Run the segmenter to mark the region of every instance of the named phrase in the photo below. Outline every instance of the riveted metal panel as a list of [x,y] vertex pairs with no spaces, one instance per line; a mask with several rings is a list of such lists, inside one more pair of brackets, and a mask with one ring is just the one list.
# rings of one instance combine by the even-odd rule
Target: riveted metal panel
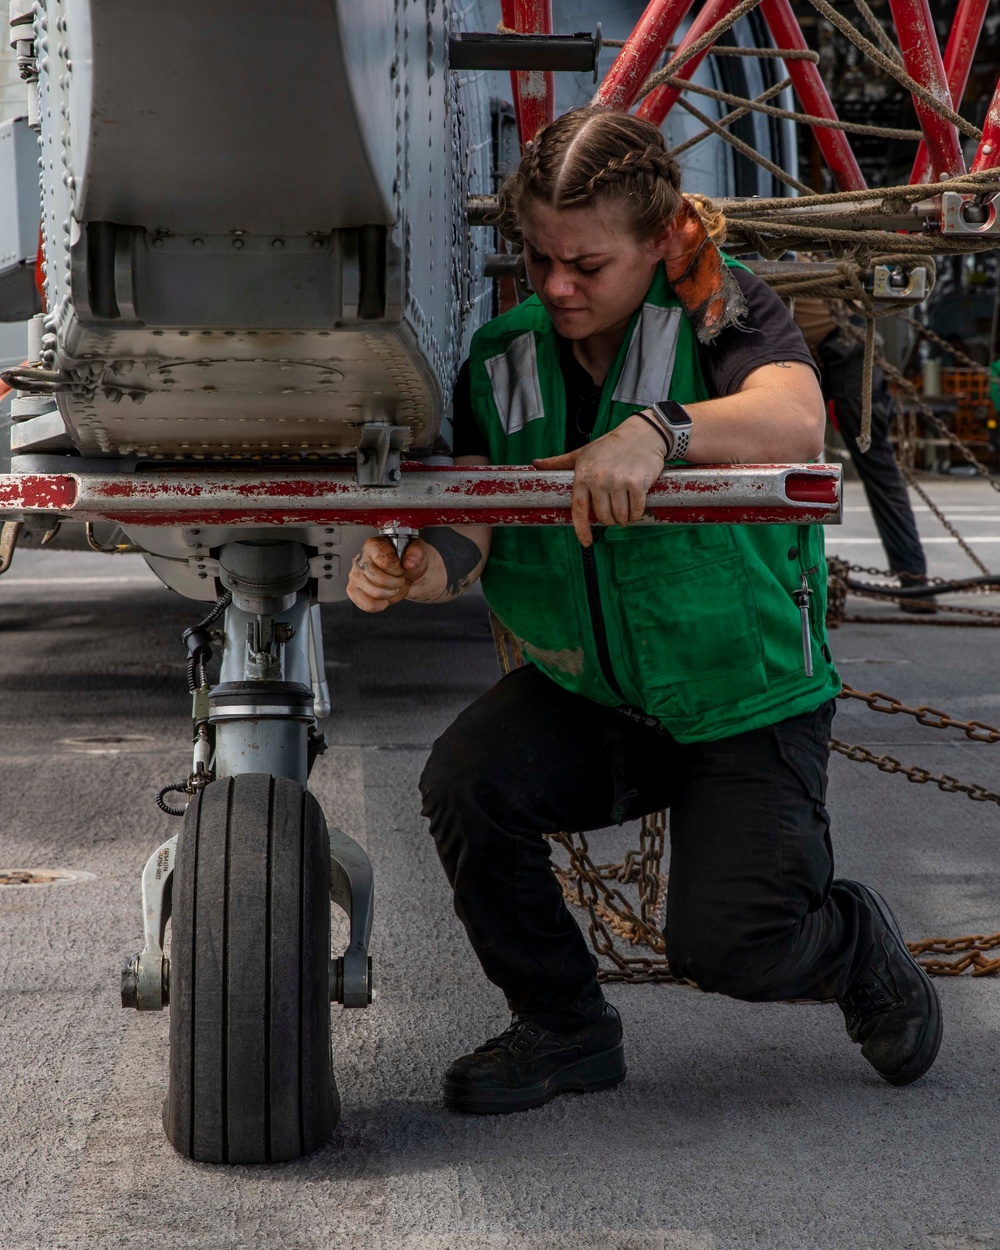
[[57,401],[75,443],[85,453],[222,459],[280,454],[313,459],[351,454],[364,421],[388,419],[409,428],[408,447],[432,445],[468,335],[489,313],[483,258],[492,241],[463,218],[467,194],[488,190],[489,120],[481,73],[447,74],[447,37],[452,29],[483,28],[478,3],[453,6],[442,0],[377,0],[372,4],[302,0],[283,7],[229,0],[206,11],[187,0],[168,6],[45,0],[37,15],[48,304],[41,360],[70,382]]
[[392,221],[392,122],[390,82],[392,0],[365,0],[364,4],[329,3],[324,0],[286,0],[279,6],[259,0],[218,0],[208,5],[186,0],[165,4],[102,0],[98,3],[67,5],[66,16],[72,71],[68,91],[80,220],[111,221],[181,232],[241,230],[295,234]]

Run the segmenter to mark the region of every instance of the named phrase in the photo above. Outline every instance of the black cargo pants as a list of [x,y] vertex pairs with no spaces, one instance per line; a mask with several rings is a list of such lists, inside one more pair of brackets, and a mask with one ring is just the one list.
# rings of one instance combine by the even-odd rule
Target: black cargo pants
[[547,1028],[569,1031],[596,1018],[604,1005],[592,954],[551,870],[547,833],[608,828],[614,807],[628,820],[668,806],[671,848],[665,934],[671,970],[708,990],[757,1001],[839,997],[851,986],[872,945],[871,919],[857,898],[833,885],[833,859],[824,800],[832,701],[812,713],[716,742],[687,745],[563,689],[530,665],[511,673],[463,712],[435,743],[420,782],[425,814],[454,894],[456,911],[488,978],[502,989],[512,1010]]

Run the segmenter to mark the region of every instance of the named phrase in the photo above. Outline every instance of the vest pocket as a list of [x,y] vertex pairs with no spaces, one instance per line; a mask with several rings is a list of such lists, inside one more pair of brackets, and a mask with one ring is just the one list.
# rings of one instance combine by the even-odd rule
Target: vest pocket
[[573,584],[565,569],[552,561],[538,562],[500,557],[491,552],[481,580],[485,596],[492,611],[524,645],[526,656],[563,685],[575,686],[584,673],[585,657]]
[[643,707],[648,713],[666,718],[697,718],[702,714],[758,697],[767,691],[763,638],[753,588],[741,555],[735,554],[695,567],[663,570],[654,574],[617,583],[623,651],[634,660],[638,687],[643,693]]

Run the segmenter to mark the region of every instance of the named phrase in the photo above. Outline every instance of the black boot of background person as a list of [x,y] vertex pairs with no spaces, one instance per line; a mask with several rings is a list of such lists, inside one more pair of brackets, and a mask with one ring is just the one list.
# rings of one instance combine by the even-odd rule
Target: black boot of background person
[[501,1114],[537,1107],[566,1092],[595,1092],[621,1083],[626,1074],[620,1017],[609,1003],[598,1020],[572,1033],[556,1033],[515,1015],[506,1031],[454,1062],[444,1075],[444,1104],[452,1110],[483,1114]]
[[892,911],[877,892],[857,882],[841,880],[835,884],[852,893],[873,912],[875,939],[871,955],[847,993],[839,1001],[851,1039],[862,1046],[862,1054],[888,1083],[899,1086],[914,1082],[931,1067],[939,1050],[942,1032],[940,1004],[930,979],[910,953]]
[[[936,599],[932,596],[920,596],[922,597],[909,599],[903,598],[899,600],[898,606],[901,611],[912,614],[921,615],[928,615],[937,614],[938,606]],[[909,587],[921,587],[927,585],[927,579],[925,575],[917,573],[899,572],[898,577],[904,590]]]

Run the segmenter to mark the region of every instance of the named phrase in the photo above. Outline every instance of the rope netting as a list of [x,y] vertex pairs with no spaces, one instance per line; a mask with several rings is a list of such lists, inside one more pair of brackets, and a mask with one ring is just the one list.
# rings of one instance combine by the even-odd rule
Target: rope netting
[[[980,197],[1000,190],[1000,170],[986,170],[922,183],[820,194],[730,131],[734,122],[752,112],[815,128],[820,127],[868,137],[920,140],[921,130],[831,119],[768,102],[791,84],[790,78],[754,99],[707,87],[678,76],[678,70],[707,49],[714,54],[727,51],[714,46],[719,37],[759,6],[760,0],[744,0],[688,46],[674,51],[667,64],[649,76],[637,94],[638,102],[664,84],[679,91],[678,104],[702,123],[704,129],[676,149],[684,152],[713,135],[798,193],[794,197],[758,198],[727,202],[725,248],[733,255],[757,254],[766,259],[777,259],[790,252],[828,253],[838,262],[835,273],[813,274],[806,264],[798,275],[767,278],[784,298],[819,297],[846,302],[864,321],[864,385],[859,450],[867,451],[871,440],[871,378],[876,359],[875,320],[900,314],[900,298],[878,299],[872,292],[872,267],[922,264],[928,277],[918,303],[934,288],[935,257],[996,250],[996,237],[923,231],[900,232],[897,219],[915,206],[948,192]],[[901,55],[864,0],[854,2],[880,46],[865,37],[853,23],[824,0],[808,0],[822,16],[881,70],[930,110],[965,135],[980,140],[983,132],[905,72]],[[690,93],[736,107],[716,122],[685,97]]]
[[[681,92],[677,102],[705,127],[674,150],[683,153],[714,135],[798,192],[794,197],[753,198],[726,202],[724,244],[732,255],[755,254],[772,261],[793,253],[805,261],[796,271],[762,276],[783,299],[824,298],[841,333],[864,346],[861,429],[857,447],[863,453],[870,448],[873,378],[876,365],[928,426],[998,491],[1000,479],[923,399],[917,385],[879,351],[876,322],[924,301],[934,289],[938,257],[996,250],[996,236],[948,235],[939,231],[901,232],[898,219],[945,192],[982,197],[1000,190],[1000,170],[986,170],[923,183],[819,194],[729,131],[732,124],[753,111],[802,125],[888,139],[922,139],[922,130],[836,120],[770,103],[792,84],[788,77],[751,99],[679,78],[677,71],[704,51],[718,57],[751,51],[792,61],[792,49],[735,49],[717,46],[717,39],[756,8],[760,0],[744,0],[688,47],[670,46],[668,63],[648,77],[636,96],[639,102],[665,83]],[[812,7],[881,70],[938,116],[969,137],[980,139],[983,132],[906,73],[901,54],[865,0],[853,1],[876,44],[825,0],[808,0]],[[924,283],[913,285],[914,299],[876,297],[872,275],[876,266],[924,270]],[[906,481],[981,573],[988,573],[986,566],[936,504],[908,466],[900,465]],[[909,316],[902,318],[917,332],[982,375],[990,371]],[[736,107],[716,122],[684,97],[688,93]],[[946,625],[958,616],[976,614],[979,624],[995,623],[984,609],[949,608],[949,614],[932,622]],[[870,596],[886,598],[886,588],[880,585]],[[861,317],[861,329],[850,317]]]
[[[872,272],[875,266],[924,267],[927,281],[909,303],[920,304],[933,289],[936,257],[996,250],[997,236],[986,233],[951,234],[920,226],[913,209],[948,193],[982,198],[1000,191],[1000,168],[905,185],[819,193],[732,132],[733,125],[751,113],[868,138],[921,140],[921,129],[838,120],[772,102],[793,84],[789,76],[753,98],[705,86],[678,74],[687,64],[702,55],[819,62],[819,53],[805,48],[751,48],[720,46],[718,40],[757,8],[763,0],[743,0],[688,45],[666,45],[667,63],[647,77],[633,99],[637,104],[664,85],[678,91],[677,104],[702,124],[703,129],[673,149],[678,156],[714,136],[796,192],[793,197],[729,199],[725,207],[725,233],[716,238],[732,256],[755,254],[772,261],[791,253],[831,257],[837,262],[835,273],[811,273],[807,263],[797,275],[764,278],[785,298],[822,297],[848,304],[864,321],[865,368],[860,450],[869,449],[871,433],[871,378],[876,359],[875,320],[899,314],[908,301],[897,292],[889,300],[873,294]],[[852,0],[875,42],[827,0],[805,0],[826,22],[924,108],[971,139],[981,140],[983,131],[906,71],[901,53],[865,0]],[[724,116],[714,120],[687,97],[691,95],[733,106]],[[605,46],[622,47],[629,42],[615,40]]]

